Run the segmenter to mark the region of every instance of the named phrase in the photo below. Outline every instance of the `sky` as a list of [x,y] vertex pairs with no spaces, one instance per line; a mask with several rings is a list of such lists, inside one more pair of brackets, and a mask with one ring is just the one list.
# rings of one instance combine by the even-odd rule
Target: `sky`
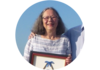
[[32,28],[34,23],[38,17],[41,12],[46,8],[48,7],[52,7],[56,9],[61,17],[65,25],[68,30],[74,27],[82,24],[81,18],[79,17],[78,13],[73,10],[75,9],[73,9],[69,6],[63,3],[56,1],[42,1],[40,2],[39,2],[31,6],[25,10],[21,16],[18,17],[20,17],[17,23],[15,35],[16,35],[16,40],[17,46],[19,50],[22,55],[24,54],[24,49],[26,44],[28,40],[28,36],[30,35],[31,31]]

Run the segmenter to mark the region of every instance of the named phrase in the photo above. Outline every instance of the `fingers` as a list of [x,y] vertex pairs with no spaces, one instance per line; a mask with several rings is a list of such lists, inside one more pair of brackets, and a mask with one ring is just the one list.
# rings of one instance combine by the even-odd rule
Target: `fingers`
[[31,32],[28,38],[29,39],[33,38],[35,35],[33,32]]
[[31,32],[31,34],[34,38],[35,34],[35,33]]
[[66,59],[66,62],[69,63],[71,62],[71,59]]
[[67,66],[73,65],[71,64],[73,63],[69,60],[70,61],[65,61],[67,62]]
[[31,38],[29,34],[28,40],[29,39]]
[[70,54],[66,59],[66,61],[67,65],[71,63],[72,59]]

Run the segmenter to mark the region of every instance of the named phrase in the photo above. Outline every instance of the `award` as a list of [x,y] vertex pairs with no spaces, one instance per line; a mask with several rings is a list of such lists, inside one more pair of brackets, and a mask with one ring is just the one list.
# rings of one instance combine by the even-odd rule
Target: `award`
[[67,65],[67,62],[66,64],[65,60],[67,57],[67,55],[53,54],[49,53],[39,52],[31,51],[30,56],[30,63],[35,66],[42,69],[48,70],[52,70],[56,69],[61,68]]

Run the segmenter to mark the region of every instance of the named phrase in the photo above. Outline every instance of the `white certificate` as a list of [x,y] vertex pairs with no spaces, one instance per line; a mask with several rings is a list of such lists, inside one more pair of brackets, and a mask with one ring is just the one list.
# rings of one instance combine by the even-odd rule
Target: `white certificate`
[[42,69],[47,70],[52,70],[61,68],[67,65],[67,62],[66,64],[65,59],[68,57],[64,55],[52,54],[47,53],[33,52],[32,50],[30,57],[31,55],[30,59],[30,63],[35,66]]

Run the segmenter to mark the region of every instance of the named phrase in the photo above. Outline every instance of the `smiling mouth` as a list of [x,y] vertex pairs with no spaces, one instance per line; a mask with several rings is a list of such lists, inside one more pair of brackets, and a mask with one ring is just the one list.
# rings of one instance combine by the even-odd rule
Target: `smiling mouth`
[[53,23],[48,23],[47,25],[51,26],[55,25]]
[[49,26],[53,26],[55,24],[46,24]]

